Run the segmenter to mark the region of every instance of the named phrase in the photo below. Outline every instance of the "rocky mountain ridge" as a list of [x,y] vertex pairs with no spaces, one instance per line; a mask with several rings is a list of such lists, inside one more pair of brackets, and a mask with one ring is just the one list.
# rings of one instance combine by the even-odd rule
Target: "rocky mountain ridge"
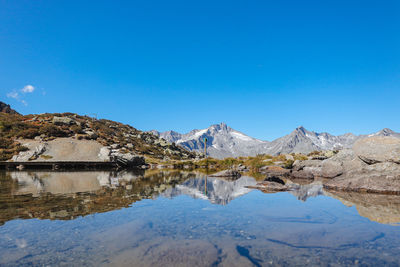
[[207,138],[207,149],[208,155],[216,158],[220,158],[242,156],[250,156],[250,155],[263,153],[268,146],[269,142],[250,137],[242,133],[231,128],[224,123],[222,123],[213,125],[208,128],[200,130],[193,130],[186,134],[182,134],[172,131],[160,133],[156,131],[150,131],[154,134],[170,142],[172,142],[191,151],[204,152],[204,139]]
[[257,139],[235,130],[223,123],[219,123],[202,130],[193,130],[186,134],[182,134],[174,131],[160,132],[153,130],[151,133],[166,140],[177,144],[191,151],[195,151],[200,152],[204,151],[204,140],[207,139],[207,152],[210,157],[220,158],[246,156],[254,156],[258,154],[268,154],[275,155],[293,153],[302,153],[306,154],[313,151],[338,150],[349,148],[358,140],[366,137],[377,136],[392,136],[400,138],[400,134],[386,128],[374,133],[367,135],[355,135],[351,133],[336,136],[325,132],[321,133],[310,131],[301,126],[297,128],[292,132],[271,142]]

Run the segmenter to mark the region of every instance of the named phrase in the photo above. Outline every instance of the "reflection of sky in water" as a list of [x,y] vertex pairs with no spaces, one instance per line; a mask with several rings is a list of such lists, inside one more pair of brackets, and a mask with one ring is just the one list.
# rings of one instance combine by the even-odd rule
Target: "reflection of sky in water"
[[[321,195],[309,198],[304,203],[289,193],[265,194],[259,191],[253,191],[232,200],[227,205],[216,205],[207,200],[186,195],[170,195],[135,202],[131,207],[82,217],[72,220],[10,220],[0,227],[0,264],[5,265],[43,264],[58,265],[66,264],[70,265],[167,266],[237,266],[294,265],[338,263],[344,265],[362,264],[379,265],[399,265],[400,241],[400,228],[371,221],[359,215],[355,207],[347,207],[336,199]],[[185,184],[199,184],[193,181]]]

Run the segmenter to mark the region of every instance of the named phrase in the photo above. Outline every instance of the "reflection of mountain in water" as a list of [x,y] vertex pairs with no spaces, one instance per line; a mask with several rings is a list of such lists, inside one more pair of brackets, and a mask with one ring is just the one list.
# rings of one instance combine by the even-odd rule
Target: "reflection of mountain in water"
[[316,197],[320,195],[324,195],[323,187],[321,182],[313,182],[313,183],[302,185],[301,184],[294,186],[292,191],[289,191],[289,193],[297,197],[298,200],[305,201],[309,198],[312,197]]
[[187,195],[196,198],[207,199],[211,202],[215,204],[220,204],[224,205],[236,198],[246,194],[252,190],[245,187],[248,186],[253,186],[256,184],[256,180],[253,178],[244,176],[236,180],[232,181],[224,180],[219,178],[209,177],[203,176],[205,177],[199,178],[198,177],[189,179],[182,183],[172,188],[168,188],[165,192],[162,193],[163,196],[171,198],[180,195]]
[[[20,218],[25,219],[33,218],[70,220],[83,215],[106,212],[130,206],[135,202],[145,199],[154,199],[161,195],[172,197],[181,194],[185,194],[195,197],[202,196],[202,190],[205,186],[205,178],[197,178],[199,174],[178,171],[172,172],[167,171],[117,172],[85,172],[0,172],[0,225],[7,221]],[[248,177],[243,177],[236,181],[228,181],[211,178],[207,179],[207,198],[214,203],[226,204],[233,199],[251,191],[243,186],[255,184],[255,179]]]

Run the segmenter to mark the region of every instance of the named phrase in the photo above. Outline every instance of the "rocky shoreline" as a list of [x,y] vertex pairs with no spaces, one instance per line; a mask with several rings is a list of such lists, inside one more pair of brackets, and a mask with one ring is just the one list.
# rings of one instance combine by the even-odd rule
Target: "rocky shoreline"
[[259,184],[259,187],[271,188],[278,187],[281,192],[282,186],[277,185],[271,186],[270,178],[275,176],[289,179],[323,180],[323,188],[338,191],[390,194],[400,195],[400,139],[392,137],[387,137],[375,136],[359,140],[354,145],[352,149],[348,149],[342,150],[328,158],[305,160],[296,160],[290,170],[276,168],[268,168],[264,170],[268,177],[263,182]]

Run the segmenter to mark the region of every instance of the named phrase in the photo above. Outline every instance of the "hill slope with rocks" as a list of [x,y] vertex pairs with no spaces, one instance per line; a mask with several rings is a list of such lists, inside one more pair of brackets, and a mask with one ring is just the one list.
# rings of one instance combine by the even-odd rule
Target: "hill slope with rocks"
[[0,111],[1,113],[16,114],[20,114],[14,110],[10,107],[11,106],[5,103],[0,101]]
[[139,157],[157,160],[178,160],[196,158],[195,154],[181,147],[157,137],[150,133],[140,131],[129,125],[109,120],[92,118],[71,113],[62,113],[31,115],[21,115],[15,112],[0,112],[0,160],[28,161],[26,160],[58,161],[81,160],[92,161],[108,161],[113,158],[118,157],[128,161],[137,159]]

